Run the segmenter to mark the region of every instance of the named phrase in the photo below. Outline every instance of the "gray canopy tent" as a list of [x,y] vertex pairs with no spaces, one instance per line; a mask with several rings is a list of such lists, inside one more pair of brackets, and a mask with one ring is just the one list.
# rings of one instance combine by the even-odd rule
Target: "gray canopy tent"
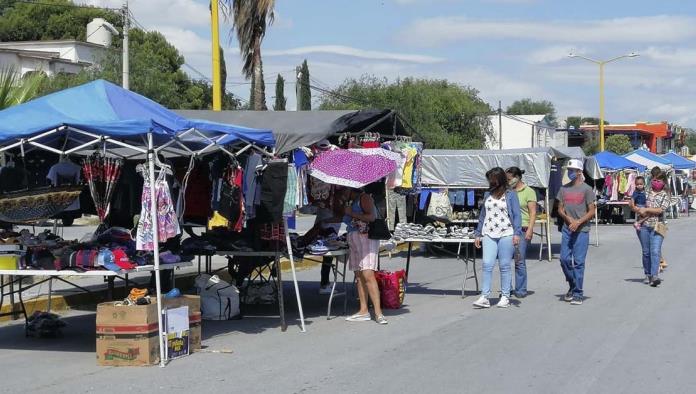
[[566,160],[573,157],[553,148],[533,148],[527,149],[492,150],[425,150],[422,159],[422,182],[423,186],[482,189],[487,188],[489,184],[484,174],[492,168],[497,167],[506,168],[515,166],[525,171],[524,182],[529,186],[546,189],[545,207],[547,212],[546,223],[546,240],[549,262],[552,258],[550,230],[551,226],[550,211],[550,200],[548,191],[553,168],[553,160]]
[[367,132],[376,132],[386,136],[407,135],[406,125],[398,113],[392,110],[367,109],[358,111],[352,110],[283,111],[236,111],[180,110],[174,111],[183,117],[238,125],[251,128],[261,127],[272,130],[276,143],[274,147],[275,153],[280,154],[287,152],[299,147],[309,146],[322,140],[346,133],[355,135]]

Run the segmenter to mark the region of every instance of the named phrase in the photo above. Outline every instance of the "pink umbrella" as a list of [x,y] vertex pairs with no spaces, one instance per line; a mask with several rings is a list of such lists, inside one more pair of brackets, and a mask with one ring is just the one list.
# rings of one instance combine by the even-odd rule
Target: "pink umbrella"
[[322,153],[311,163],[309,169],[311,175],[327,183],[357,188],[376,181],[387,176],[396,170],[398,161],[401,160],[401,155],[381,148],[367,148],[365,149],[341,149]]

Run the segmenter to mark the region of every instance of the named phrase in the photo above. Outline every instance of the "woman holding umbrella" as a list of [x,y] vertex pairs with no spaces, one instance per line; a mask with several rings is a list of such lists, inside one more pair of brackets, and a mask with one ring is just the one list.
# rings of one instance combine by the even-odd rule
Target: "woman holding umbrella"
[[349,259],[350,270],[354,271],[357,278],[357,284],[360,306],[359,311],[345,320],[355,322],[371,320],[367,301],[368,295],[374,308],[376,322],[383,325],[388,323],[383,314],[381,309],[379,288],[375,276],[378,264],[379,241],[369,239],[368,234],[369,223],[373,222],[376,218],[377,209],[371,196],[360,189],[351,188],[347,189],[348,197],[345,207],[345,214],[344,221],[347,225],[347,238],[350,250]]

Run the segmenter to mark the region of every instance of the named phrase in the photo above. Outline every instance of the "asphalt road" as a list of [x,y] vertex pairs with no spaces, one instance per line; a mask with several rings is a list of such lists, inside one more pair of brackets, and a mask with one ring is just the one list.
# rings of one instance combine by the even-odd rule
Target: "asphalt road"
[[[282,334],[274,307],[259,307],[241,321],[203,323],[203,345],[209,351],[171,362],[166,368],[112,368],[96,366],[94,352],[94,314],[69,314],[65,338],[58,340],[24,339],[21,324],[0,326],[0,370],[3,375],[1,392],[71,393],[142,390],[171,393],[226,393],[233,392],[276,393],[313,392],[558,393],[691,393],[696,385],[696,376],[693,372],[696,346],[696,307],[690,301],[696,269],[692,262],[696,217],[672,220],[663,253],[670,264],[660,289],[643,285],[638,242],[631,226],[605,226],[600,228],[601,247],[590,247],[585,280],[586,302],[581,306],[572,306],[559,299],[567,288],[557,260],[546,262],[529,261],[529,289],[535,293],[506,309],[472,310],[473,296],[461,299],[462,264],[451,258],[416,257],[412,263],[405,308],[387,313],[390,325],[380,326],[373,322],[349,323],[340,318],[325,320],[326,297],[317,295],[318,268],[300,273],[305,309],[308,319],[308,333],[299,333],[294,295],[287,281],[285,292],[291,326]],[[404,265],[404,258],[396,257],[384,264],[390,269]],[[211,353],[222,349],[232,353]]]

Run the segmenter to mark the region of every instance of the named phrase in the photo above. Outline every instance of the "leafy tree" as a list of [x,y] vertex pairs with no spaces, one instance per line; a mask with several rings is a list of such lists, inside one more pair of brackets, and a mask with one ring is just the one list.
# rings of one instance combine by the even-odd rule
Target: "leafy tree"
[[512,105],[508,106],[506,110],[506,114],[517,115],[546,115],[545,121],[553,126],[557,126],[556,112],[553,103],[547,100],[535,101],[529,98],[515,101]]
[[276,82],[275,98],[274,111],[286,111],[286,104],[287,100],[284,93],[284,78],[279,74],[278,74]]
[[490,106],[478,96],[478,91],[472,88],[451,83],[445,80],[416,79],[412,78],[398,79],[394,82],[369,76],[364,76],[359,79],[348,79],[333,92],[325,93],[320,97],[320,109],[347,109],[390,108],[399,112],[413,129],[415,135],[419,135],[429,148],[467,149],[476,149],[483,148],[487,137],[492,137],[491,126],[487,116],[492,113]]
[[606,138],[605,143],[605,150],[607,150],[615,153],[621,155],[631,152],[634,149],[630,142],[630,140],[628,136],[620,134],[616,134],[610,136]]
[[571,127],[577,130],[580,128],[582,118],[578,116],[570,116],[566,118],[566,127],[570,129]]
[[29,101],[38,95],[42,84],[46,77],[42,72],[28,74],[22,77],[14,66],[4,67],[0,69],[0,110]]
[[311,110],[311,100],[310,79],[310,75],[307,60],[305,59],[299,69],[301,75],[300,76],[299,94],[298,98],[300,102],[299,110]]
[[244,64],[242,70],[247,80],[253,77],[256,82],[252,84],[254,88],[253,101],[250,100],[254,110],[267,110],[264,88],[261,49],[261,44],[266,32],[267,26],[273,23],[275,0],[222,0],[223,13],[231,17],[239,45],[241,56]]
[[[588,125],[599,125],[600,121],[599,122],[599,118],[591,117],[583,117],[581,120],[581,124]],[[604,124],[605,126],[610,124],[608,121],[604,120]]]

